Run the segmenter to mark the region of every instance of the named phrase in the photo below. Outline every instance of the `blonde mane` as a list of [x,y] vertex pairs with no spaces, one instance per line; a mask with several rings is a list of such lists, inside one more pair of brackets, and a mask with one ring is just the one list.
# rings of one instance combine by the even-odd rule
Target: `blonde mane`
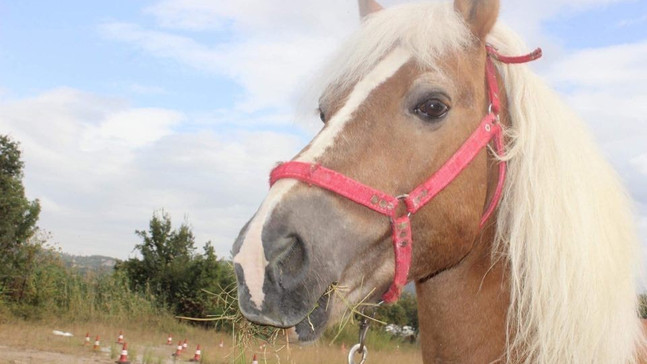
[[[507,361],[521,360],[528,363],[633,363],[644,340],[637,314],[637,279],[640,269],[640,253],[631,211],[631,203],[616,174],[601,155],[582,121],[525,65],[498,65],[508,98],[510,122],[506,159],[509,163],[509,173],[499,211],[494,256],[508,262],[511,294],[511,302],[508,312],[508,340]],[[341,90],[359,80],[390,50],[397,45],[409,50],[421,65],[434,67],[441,55],[468,47],[474,40],[462,20],[448,3],[406,4],[370,16],[360,31],[346,44],[325,73],[323,84],[332,85],[328,90]],[[504,54],[518,55],[528,51],[514,33],[498,23],[487,39]]]
[[[640,271],[640,251],[629,199],[615,172],[604,159],[582,121],[525,65],[498,65],[507,93],[511,123],[506,157],[509,161],[509,174],[499,211],[496,244],[509,263],[511,294],[511,303],[508,318],[510,336],[507,355],[520,354],[529,363],[631,363],[636,361],[637,349],[644,341],[637,312],[637,281]],[[498,24],[487,39],[504,54],[522,54],[528,50],[513,32]]]

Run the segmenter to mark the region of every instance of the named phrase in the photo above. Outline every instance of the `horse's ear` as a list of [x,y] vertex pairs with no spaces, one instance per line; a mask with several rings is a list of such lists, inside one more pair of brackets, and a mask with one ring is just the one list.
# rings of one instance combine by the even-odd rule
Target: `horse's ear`
[[499,9],[499,0],[454,0],[454,7],[459,14],[461,14],[473,33],[480,39],[483,41],[497,20]]
[[383,9],[383,7],[378,3],[374,0],[358,0],[359,1],[360,17],[362,19],[371,14],[379,11]]

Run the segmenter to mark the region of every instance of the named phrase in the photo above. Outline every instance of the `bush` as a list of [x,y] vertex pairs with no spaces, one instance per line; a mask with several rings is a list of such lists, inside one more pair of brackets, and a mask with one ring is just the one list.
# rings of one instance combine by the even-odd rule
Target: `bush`
[[[217,304],[211,292],[219,293],[225,287],[231,286],[235,280],[232,267],[226,262],[219,261],[211,244],[206,242],[203,254],[196,254],[194,237],[190,227],[186,223],[174,230],[169,215],[162,211],[154,214],[150,222],[148,231],[135,231],[144,241],[136,246],[142,258],[132,258],[116,265],[115,270],[127,278],[133,291],[152,295],[165,308],[177,315],[198,318],[222,314],[225,310]],[[215,321],[202,321],[203,325],[216,325]]]
[[75,268],[66,267],[60,256],[60,252],[42,243],[30,245],[32,257],[23,269],[21,278],[14,281],[12,290],[0,295],[0,312],[10,312],[13,316],[30,320],[43,320],[53,318],[64,318],[71,322],[93,320],[126,322],[133,317],[156,319],[160,314],[169,315],[156,301],[153,295],[132,291],[128,279],[123,273],[117,272],[102,275],[82,274]]
[[376,319],[387,323],[391,323],[400,326],[412,326],[417,333],[418,329],[417,302],[416,296],[408,292],[403,292],[399,300],[392,304],[379,306],[376,315]]

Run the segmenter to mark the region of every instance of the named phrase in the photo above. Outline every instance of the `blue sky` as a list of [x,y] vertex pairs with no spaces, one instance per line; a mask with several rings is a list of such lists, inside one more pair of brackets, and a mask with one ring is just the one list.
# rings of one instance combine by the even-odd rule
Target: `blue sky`
[[[40,91],[63,86],[73,87],[98,93],[126,97],[135,104],[156,107],[203,109],[230,105],[242,89],[232,80],[218,75],[205,73],[172,61],[160,60],[145,52],[108,39],[101,32],[100,25],[118,21],[131,21],[148,26],[154,26],[152,17],[142,14],[142,8],[154,2],[136,1],[105,2],[69,1],[58,2],[36,1],[7,1],[2,6],[0,33],[3,51],[0,66],[4,70],[11,70],[0,75],[1,85],[10,85],[10,97],[25,97]],[[226,34],[215,34],[208,40],[212,42],[227,41]]]
[[[40,224],[65,251],[77,254],[101,254],[126,258],[138,241],[133,230],[145,228],[154,210],[165,208],[177,223],[188,221],[193,227],[199,243],[211,240],[220,256],[226,256],[240,227],[255,212],[267,189],[267,174],[275,161],[288,159],[306,143],[317,129],[316,116],[295,112],[316,107],[314,98],[297,108],[307,88],[307,81],[343,39],[358,27],[357,12],[353,1],[241,0],[237,1],[165,0],[94,2],[76,0],[52,1],[34,0],[16,1],[0,0],[0,133],[8,133],[21,142],[26,163],[25,185],[30,198],[40,198],[43,206]],[[647,40],[647,2],[643,0],[547,0],[539,2],[502,1],[502,20],[519,31],[531,47],[542,45],[547,56],[533,67],[588,121],[604,151],[626,183],[636,202],[636,217],[642,236],[647,236]],[[384,0],[385,7],[408,1]]]
[[571,50],[593,47],[603,47],[617,44],[644,41],[647,33],[647,1],[628,1],[617,4],[610,4],[599,6],[583,12],[566,13],[542,23],[548,34],[560,39],[564,46]]

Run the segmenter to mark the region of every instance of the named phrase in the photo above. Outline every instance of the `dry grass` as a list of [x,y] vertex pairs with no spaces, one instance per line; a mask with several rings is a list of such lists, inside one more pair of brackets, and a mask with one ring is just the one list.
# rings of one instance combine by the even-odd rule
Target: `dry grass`
[[[175,345],[169,346],[165,345],[168,333],[158,329],[151,329],[137,325],[115,325],[107,323],[67,324],[63,322],[35,323],[20,321],[15,321],[0,324],[0,343],[18,353],[41,352],[62,353],[73,357],[79,362],[114,362],[121,349],[115,342],[121,329],[129,346],[129,357],[132,363],[173,363],[171,355],[175,350],[178,340],[188,339],[189,348],[181,357],[181,361],[185,362],[192,358],[197,344],[202,346],[202,363],[251,363],[253,355],[257,355],[259,363],[308,363],[317,364],[346,362],[347,351],[342,350],[341,345],[320,342],[309,346],[303,346],[287,343],[281,334],[273,343],[251,338],[244,347],[233,345],[236,341],[234,336],[186,325],[178,325],[178,332],[172,333]],[[410,345],[402,345],[401,350],[395,343],[387,350],[370,350],[371,343],[369,338],[369,363],[374,364],[413,363],[421,363],[420,351],[415,347]],[[83,343],[86,331],[90,333],[93,342],[96,335],[100,335],[102,351],[97,353]],[[70,338],[52,335],[52,330],[59,330],[73,333],[75,336]],[[18,358],[15,362],[20,363],[29,361]],[[218,347],[222,340],[224,347]]]

